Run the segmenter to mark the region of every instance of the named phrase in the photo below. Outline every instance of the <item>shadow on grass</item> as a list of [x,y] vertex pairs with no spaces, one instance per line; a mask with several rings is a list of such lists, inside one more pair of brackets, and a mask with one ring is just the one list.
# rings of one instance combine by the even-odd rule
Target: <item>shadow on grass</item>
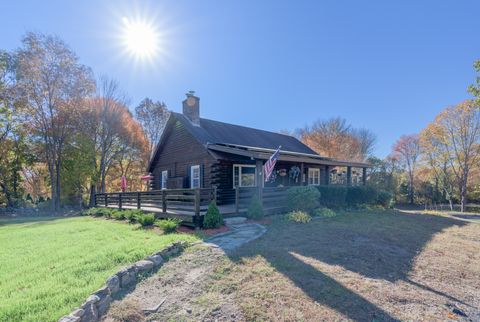
[[369,213],[356,213],[341,215],[335,218],[313,221],[309,224],[298,224],[282,222],[269,226],[266,235],[255,242],[245,245],[230,255],[232,260],[238,261],[245,257],[262,256],[276,269],[299,287],[313,300],[329,307],[355,321],[398,321],[394,317],[360,295],[347,288],[315,267],[299,259],[295,254],[331,265],[337,265],[371,279],[381,279],[393,282],[402,280],[452,300],[462,302],[451,296],[411,281],[408,276],[416,257],[435,234],[452,226],[461,226],[468,223],[456,219],[429,215],[408,214],[393,212],[375,214]]
[[[42,224],[46,224],[53,221],[71,218],[75,217],[73,216],[41,216],[37,217],[33,216],[27,216],[23,217],[16,217],[0,218],[0,227],[12,225],[22,224],[26,226],[24,227]],[[76,216],[79,217],[81,216]],[[29,224],[27,225],[24,224]]]

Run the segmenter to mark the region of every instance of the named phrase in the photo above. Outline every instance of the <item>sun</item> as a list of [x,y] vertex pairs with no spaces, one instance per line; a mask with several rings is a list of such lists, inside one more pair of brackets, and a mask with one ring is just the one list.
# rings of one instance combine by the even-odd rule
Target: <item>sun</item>
[[155,27],[151,24],[144,21],[133,21],[126,17],[122,17],[123,26],[122,39],[126,50],[137,59],[151,59],[156,56],[159,50],[159,35]]

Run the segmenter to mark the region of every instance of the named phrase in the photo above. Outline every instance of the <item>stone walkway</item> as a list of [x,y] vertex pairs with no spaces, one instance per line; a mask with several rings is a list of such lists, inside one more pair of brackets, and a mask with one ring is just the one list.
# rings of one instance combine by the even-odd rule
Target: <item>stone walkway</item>
[[223,249],[226,252],[233,250],[238,247],[253,240],[258,238],[266,232],[266,228],[260,224],[250,223],[246,223],[242,224],[233,224],[228,226],[234,230],[228,232],[217,235],[207,240],[205,244]]
[[228,252],[261,236],[266,232],[266,228],[259,224],[231,222],[226,224],[233,230],[228,232],[214,236],[205,242],[201,242],[186,249],[184,253],[167,261],[155,274],[138,283],[134,289],[123,297],[114,301],[107,315],[102,318],[102,322],[115,322],[126,318],[130,321],[135,321],[129,316],[135,312],[144,317],[140,321],[204,321],[212,322],[245,321],[242,311],[237,305],[233,293],[229,294],[214,292],[209,288],[216,279],[215,268],[228,259]]

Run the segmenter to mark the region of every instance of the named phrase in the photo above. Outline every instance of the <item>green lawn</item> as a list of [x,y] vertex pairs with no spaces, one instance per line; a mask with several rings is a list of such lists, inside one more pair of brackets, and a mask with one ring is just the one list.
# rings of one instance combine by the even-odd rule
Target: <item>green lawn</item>
[[81,305],[88,295],[102,286],[107,277],[119,270],[123,266],[139,260],[170,243],[177,240],[194,241],[194,236],[183,234],[160,235],[152,231],[141,230],[136,226],[121,222],[87,217],[75,217],[73,218],[41,218],[17,220],[0,220],[0,321],[55,321],[60,317],[69,313],[72,309]]

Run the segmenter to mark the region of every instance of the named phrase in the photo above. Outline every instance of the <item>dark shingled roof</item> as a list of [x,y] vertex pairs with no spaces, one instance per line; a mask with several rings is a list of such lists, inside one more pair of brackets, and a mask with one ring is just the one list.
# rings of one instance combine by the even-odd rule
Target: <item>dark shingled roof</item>
[[276,149],[281,145],[281,150],[302,153],[318,155],[317,153],[302,143],[297,139],[291,136],[252,128],[200,118],[200,126],[193,125],[183,114],[172,112],[171,115],[185,126],[188,131],[203,145],[212,144],[240,145],[245,146],[270,149]]

